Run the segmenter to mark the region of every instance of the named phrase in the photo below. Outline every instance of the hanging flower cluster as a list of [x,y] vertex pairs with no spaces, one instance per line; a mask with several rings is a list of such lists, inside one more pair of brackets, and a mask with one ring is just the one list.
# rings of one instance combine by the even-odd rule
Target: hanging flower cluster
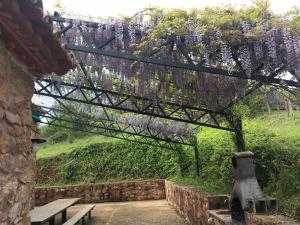
[[173,121],[169,123],[158,119],[142,115],[124,114],[123,115],[110,113],[106,112],[102,109],[98,107],[94,108],[90,106],[82,104],[78,104],[80,105],[76,105],[76,113],[79,113],[79,115],[84,115],[84,118],[89,118],[95,120],[100,120],[109,122],[113,122],[122,126],[129,128],[125,129],[143,134],[155,136],[165,139],[170,139],[174,141],[178,140],[180,138],[191,138],[194,134],[196,130],[196,126],[188,124],[181,122]]
[[[189,14],[183,11],[159,11],[159,13],[141,13],[136,15],[137,19],[102,19],[91,22],[75,19],[67,19],[63,26],[74,25],[63,35],[63,40],[69,44],[137,55],[147,56],[157,59],[180,63],[209,66],[228,70],[229,75],[236,70],[244,72],[246,77],[250,78],[255,74],[267,75],[283,65],[296,79],[300,82],[300,38],[286,26],[285,28],[273,26],[271,21],[262,20],[256,21],[242,17],[238,19],[234,17],[227,23],[222,21],[222,16],[228,16],[234,14],[238,17],[240,13],[235,11],[227,13],[225,9],[217,12],[210,12],[213,20],[218,22],[211,23],[206,18],[205,11],[200,10]],[[132,61],[88,53],[74,52],[77,60],[83,63],[95,86],[117,91],[130,93],[154,99],[165,100],[182,104],[188,104],[215,109],[219,109],[225,106],[233,100],[244,95],[247,82],[246,80],[178,69],[168,68],[164,66]],[[78,68],[71,72],[74,83],[82,82],[87,83],[84,77],[80,76],[81,72]]]

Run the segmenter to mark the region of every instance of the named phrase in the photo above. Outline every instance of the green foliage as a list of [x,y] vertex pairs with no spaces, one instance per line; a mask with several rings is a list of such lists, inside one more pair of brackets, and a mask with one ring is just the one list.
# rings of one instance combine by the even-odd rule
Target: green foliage
[[40,132],[42,137],[47,138],[53,135],[60,130],[58,127],[52,126],[43,126],[39,128]]
[[263,99],[259,93],[253,93],[250,95],[246,96],[246,98],[238,104],[234,105],[232,108],[235,115],[240,117],[241,118],[249,118],[249,117],[253,118],[257,116],[262,115],[265,111],[266,113],[266,105]]
[[[254,160],[256,170],[257,178],[265,193],[278,198],[279,205],[281,211],[296,218],[300,218],[300,195],[300,138],[299,134],[300,114],[298,111],[294,118],[288,118],[285,111],[282,113],[275,113],[271,116],[264,115],[256,119],[246,119],[244,122],[246,149],[255,153]],[[192,182],[202,190],[214,193],[227,193],[231,191],[233,181],[231,164],[230,160],[233,147],[231,140],[230,134],[217,130],[212,130],[204,129],[199,135],[199,142],[202,155],[201,162],[201,178],[195,180]],[[191,178],[178,178],[178,182],[186,182],[190,183]]]
[[200,131],[198,136],[201,153],[201,177],[204,182],[204,186],[208,186],[208,184],[214,184],[213,192],[227,192],[231,189],[233,177],[231,171],[231,155],[235,148],[232,138],[230,133],[224,132],[218,130],[208,129],[203,129],[203,131]]
[[59,131],[57,132],[51,136],[49,137],[47,141],[51,144],[59,143],[64,141],[68,139],[68,133],[67,133],[64,131]]
[[[272,12],[270,8],[270,4],[268,0],[255,0],[252,5],[238,9],[232,5],[228,4],[216,7],[207,7],[200,9],[195,8],[188,11],[180,9],[165,9],[152,7],[144,10],[146,14],[152,18],[152,21],[157,21],[158,18],[163,18],[153,30],[148,31],[149,36],[144,39],[152,39],[159,38],[166,34],[175,34],[184,37],[188,30],[188,21],[193,21],[198,25],[196,29],[204,37],[207,35],[215,35],[218,30],[222,32],[223,41],[232,46],[235,46],[249,42],[259,40],[259,34],[264,30],[268,30],[271,24],[275,28],[289,27],[296,32],[299,32],[300,17],[299,16],[299,8],[293,8],[285,15],[278,15]],[[255,24],[257,27],[247,34],[243,34],[240,22],[242,20],[250,24]],[[204,46],[200,45],[196,47],[201,55],[201,50]],[[143,48],[146,42],[142,42],[140,47]],[[220,40],[215,40],[216,46]],[[287,23],[288,19],[292,19],[290,23]]]
[[[203,191],[213,193],[230,193],[233,183],[231,160],[231,155],[235,147],[230,133],[213,129],[203,128],[199,130],[198,139],[200,151],[200,177],[195,177],[195,163],[193,150],[189,148],[179,149],[175,152],[167,149],[160,149],[144,145],[126,142],[113,142],[97,144],[97,139],[90,141],[85,136],[79,143],[76,139],[73,145],[65,142],[63,146],[59,147],[62,143],[47,147],[48,152],[59,149],[52,158],[41,158],[37,161],[39,185],[93,182],[120,180],[158,178],[167,178],[180,183],[194,186]],[[300,136],[299,132],[300,120],[300,113],[296,111],[294,117],[287,117],[287,112],[273,112],[272,116],[262,115],[254,119],[245,119],[244,124],[246,147],[248,151],[254,152],[257,178],[265,193],[278,199],[280,211],[296,218],[300,218]],[[62,152],[67,148],[68,154],[57,154]],[[47,156],[45,149],[40,154]],[[102,136],[98,141],[105,141]],[[76,145],[76,150],[72,151]]]
[[287,16],[291,18],[291,26],[292,30],[298,33],[299,36],[300,34],[299,28],[300,22],[300,8],[298,7],[293,7],[287,14]]
[[101,143],[109,142],[110,143],[117,142],[120,140],[111,138],[98,135],[80,135],[80,136],[73,140],[69,140],[55,144],[49,144],[51,143],[47,142],[44,144],[42,144],[40,149],[37,154],[38,159],[42,158],[53,157],[60,154],[72,152],[75,149],[80,148],[90,144]]
[[182,168],[188,171],[184,154],[165,149],[158,150],[157,148],[145,145],[127,142],[118,142],[114,143],[91,144],[82,148],[78,148],[69,154],[61,155],[51,158],[42,159],[38,160],[38,166],[40,173],[38,174],[39,180],[43,180],[42,178],[45,172],[41,169],[45,163],[49,165],[49,161],[57,162],[57,159],[62,159],[63,165],[59,165],[59,174],[55,178],[57,183],[70,183],[95,182],[109,180],[145,179],[150,178],[165,178],[179,174]]

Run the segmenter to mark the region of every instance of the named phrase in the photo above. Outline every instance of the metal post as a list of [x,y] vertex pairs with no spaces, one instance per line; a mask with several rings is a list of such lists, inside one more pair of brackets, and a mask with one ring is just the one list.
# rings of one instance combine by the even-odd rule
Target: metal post
[[245,145],[243,131],[242,122],[241,118],[234,118],[233,121],[234,119],[234,124],[235,132],[236,142],[237,148],[239,152],[244,152],[245,150]]
[[195,162],[196,170],[196,174],[199,178],[200,174],[200,165],[199,154],[199,150],[197,145],[196,144],[194,148]]
[[239,116],[233,115],[235,114],[231,111],[230,111],[227,117],[227,119],[230,124],[234,129],[235,137],[235,141],[237,148],[238,152],[242,152],[246,151],[245,148],[245,144],[243,132],[242,121],[241,117]]
[[199,178],[200,174],[200,165],[199,154],[200,156],[199,152],[199,148],[198,146],[197,137],[195,136],[193,136],[190,142],[193,144],[194,148],[195,165],[196,174]]
[[62,223],[65,223],[67,220],[67,213],[66,209],[62,211]]
[[55,225],[55,217],[52,217],[49,221],[49,225]]

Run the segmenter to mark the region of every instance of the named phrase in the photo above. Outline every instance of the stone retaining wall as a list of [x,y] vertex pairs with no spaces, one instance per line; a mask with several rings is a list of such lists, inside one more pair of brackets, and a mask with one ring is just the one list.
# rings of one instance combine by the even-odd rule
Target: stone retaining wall
[[50,202],[60,198],[67,198],[78,197],[82,198],[80,203],[91,203],[114,202],[130,201],[149,200],[157,200],[166,198],[165,191],[165,180],[150,180],[148,181],[134,181],[105,184],[76,185],[65,186],[63,187],[39,188],[35,188],[35,201],[36,205],[42,205]]
[[[179,185],[169,181],[159,180],[149,180],[147,181],[137,181],[121,182],[106,184],[74,185],[61,187],[41,188],[35,188],[35,199],[36,205],[42,205],[61,198],[67,198],[78,197],[82,198],[80,203],[92,203],[113,202],[166,199],[171,206],[192,225],[227,225],[231,223],[225,222],[217,217],[213,217],[211,212],[226,209],[228,209],[228,195],[213,195],[201,192],[192,187],[188,186]],[[283,216],[276,215],[272,216],[247,214],[247,225],[300,225],[300,223]]]
[[[230,225],[230,214],[222,216],[216,218],[211,212],[224,212],[228,209],[229,197],[228,195],[218,195],[214,196],[207,193],[200,192],[192,187],[179,185],[169,181],[165,181],[166,194],[166,198],[170,205],[175,208],[178,213],[184,217],[193,225]],[[255,215],[246,213],[247,225],[300,225],[300,223],[289,218],[279,215]]]
[[214,196],[207,193],[200,192],[196,190],[196,189],[192,187],[179,185],[169,181],[165,181],[166,194],[166,198],[169,204],[176,209],[177,212],[184,217],[193,225],[208,225],[208,209],[215,209],[224,208],[228,207],[228,196],[224,195],[220,195]]

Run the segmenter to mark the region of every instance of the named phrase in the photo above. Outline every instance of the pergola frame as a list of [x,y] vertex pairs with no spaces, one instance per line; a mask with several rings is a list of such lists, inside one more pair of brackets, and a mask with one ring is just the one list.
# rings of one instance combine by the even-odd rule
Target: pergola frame
[[[149,140],[153,140],[160,144],[155,146],[161,147],[160,142],[168,145],[168,143],[185,145],[188,146],[194,146],[191,142],[177,135],[169,135],[164,137],[160,137],[159,134],[152,131],[149,127],[143,128],[138,128],[132,125],[126,125],[115,121],[104,119],[100,119],[88,118],[88,116],[84,116],[81,114],[68,110],[64,110],[53,107],[49,107],[38,105],[45,113],[42,117],[46,119],[46,123],[50,125],[55,125],[55,121],[61,121],[65,122],[69,124],[75,124],[83,127],[84,128],[89,128],[90,130],[85,130],[85,132],[91,131],[94,133],[96,132],[91,130],[95,129],[97,133],[105,136],[114,137],[118,138],[132,141],[136,141],[143,138]],[[165,147],[172,148],[167,146]],[[121,136],[118,135],[121,134]]]
[[[141,131],[138,131],[131,126],[123,127],[123,129],[120,125],[116,126],[116,124],[107,124],[106,121],[100,120],[88,120],[87,118],[83,118],[81,115],[71,114],[71,118],[65,118],[65,116],[70,117],[70,113],[62,110],[51,107],[39,106],[46,114],[40,115],[46,120],[40,122],[40,123],[56,127],[59,127],[69,129],[74,129],[73,125],[81,126],[79,129],[77,126],[77,130],[88,133],[100,135],[113,138],[142,144],[146,144],[150,146],[158,147],[164,149],[170,149],[176,152],[180,146],[193,147],[194,151],[195,163],[195,171],[197,176],[200,176],[200,157],[199,159],[200,152],[194,137],[188,140],[180,138],[176,141],[170,139],[164,138],[159,138],[154,134],[150,132],[147,134],[141,134]],[[68,124],[55,124],[56,121],[67,123]],[[127,131],[128,128],[132,128],[131,131]],[[99,125],[95,125],[96,122]]]
[[[164,119],[177,121],[229,131],[236,133],[238,150],[243,151],[245,147],[243,138],[241,120],[234,118],[228,109],[240,100],[232,101],[228,106],[219,111],[212,110],[188,105],[181,105],[170,102],[154,101],[144,97],[96,88],[90,80],[89,75],[81,61],[78,66],[91,83],[87,86],[85,86],[63,82],[59,82],[48,79],[36,80],[35,94],[43,96],[51,97],[58,101],[64,100],[82,103],[117,110],[124,112],[130,112]],[[269,75],[263,75],[257,74],[259,67],[249,78],[237,63],[241,71],[234,71],[230,74],[225,70],[217,68],[205,66],[201,64],[196,64],[182,46],[179,43],[178,48],[188,63],[175,62],[158,59],[152,57],[163,48],[174,43],[174,39],[170,38],[161,45],[154,48],[152,53],[146,56],[133,55],[119,51],[109,51],[102,49],[116,39],[112,31],[113,36],[98,46],[94,43],[90,43],[86,40],[88,46],[79,46],[72,44],[67,44],[66,48],[70,50],[86,53],[118,58],[126,60],[135,61],[150,64],[160,65],[168,67],[207,73],[220,76],[234,77],[238,79],[245,79],[254,81],[247,87],[250,87],[246,93],[248,95],[265,84],[277,86],[285,85],[295,87],[300,87],[299,83],[292,80],[287,80],[276,77],[284,67],[279,68]],[[51,19],[59,24],[61,28],[59,32],[62,35],[74,26],[74,19],[67,20],[56,13]],[[158,139],[150,135],[144,138],[166,143],[170,144],[197,145],[195,144],[185,143],[183,137],[179,143],[172,142],[171,139]],[[112,130],[116,135],[110,135],[118,138],[119,133],[124,133],[124,129],[117,128],[111,123],[109,126],[99,127],[103,130]],[[83,20],[79,22],[89,27],[98,28],[98,23]],[[49,114],[47,123],[54,125],[50,120],[62,120],[62,119]],[[83,97],[79,99],[71,96],[73,92],[81,93]],[[136,133],[129,134],[125,132],[126,135],[140,136]],[[90,127],[90,124],[85,122],[80,124]],[[54,93],[50,91],[51,87],[58,91]],[[131,141],[133,140],[127,137],[120,138]],[[105,132],[97,132],[103,136]],[[60,90],[68,90],[66,93]],[[56,109],[48,109],[54,112]],[[69,22],[67,26],[63,24]],[[142,142],[140,138],[138,143]],[[162,147],[160,143],[158,147]],[[195,156],[199,150],[197,149]]]
[[[226,121],[228,114],[224,112],[220,112],[187,105],[181,105],[169,102],[158,102],[160,101],[153,102],[153,100],[138,96],[127,94],[119,94],[121,93],[106,90],[94,89],[90,87],[62,82],[59,83],[49,79],[36,80],[36,85],[34,93],[41,96],[51,97],[55,99],[67,100],[70,101],[108,108],[150,116],[171,120],[188,123],[200,126],[204,126],[234,132],[233,128],[222,125],[221,120]],[[74,91],[80,92],[82,97],[81,99],[71,96]],[[53,87],[58,91],[54,93],[50,91]],[[67,89],[67,92],[63,92],[62,89]]]

